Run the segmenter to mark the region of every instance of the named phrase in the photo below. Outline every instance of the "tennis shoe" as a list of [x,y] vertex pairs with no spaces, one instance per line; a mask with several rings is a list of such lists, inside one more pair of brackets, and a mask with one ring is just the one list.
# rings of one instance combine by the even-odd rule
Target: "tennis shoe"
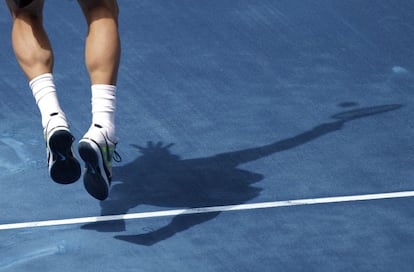
[[75,157],[73,156],[72,145],[74,138],[69,129],[63,116],[57,115],[51,118],[44,131],[45,141],[46,139],[46,147],[48,166],[49,174],[53,181],[60,184],[68,184],[76,182],[81,177],[81,168],[79,163]]
[[99,200],[105,200],[108,196],[112,178],[112,164],[113,160],[120,161],[120,156],[115,150],[117,143],[117,139],[110,139],[105,128],[97,124],[94,124],[79,142],[78,147],[79,154],[85,163],[85,172],[83,178],[85,188],[90,195]]

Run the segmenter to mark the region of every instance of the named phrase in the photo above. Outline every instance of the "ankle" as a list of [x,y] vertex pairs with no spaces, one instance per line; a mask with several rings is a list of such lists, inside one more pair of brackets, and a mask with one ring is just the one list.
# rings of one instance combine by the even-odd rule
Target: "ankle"
[[53,130],[58,128],[67,129],[68,131],[69,126],[66,119],[65,115],[62,113],[57,113],[59,112],[55,113],[52,113],[49,118],[47,122],[45,123],[44,128],[45,133],[49,133]]

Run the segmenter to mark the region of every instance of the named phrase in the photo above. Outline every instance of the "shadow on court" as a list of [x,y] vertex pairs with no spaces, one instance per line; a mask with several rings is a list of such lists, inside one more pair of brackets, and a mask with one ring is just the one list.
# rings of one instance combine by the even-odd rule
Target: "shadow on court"
[[[130,163],[124,166],[114,168],[114,175],[119,182],[113,185],[110,199],[101,203],[102,215],[119,214],[126,214],[131,209],[140,205],[148,205],[171,208],[189,208],[241,204],[253,199],[260,194],[261,189],[252,185],[264,179],[263,175],[238,168],[241,164],[257,160],[264,157],[305,144],[317,138],[339,130],[343,127],[345,123],[353,120],[399,109],[403,105],[396,104],[362,108],[346,111],[330,116],[337,121],[319,125],[310,130],[293,137],[262,146],[243,150],[219,154],[209,157],[193,159],[183,159],[176,155],[171,153],[170,148],[173,144],[154,143],[150,142],[145,146],[131,145],[143,154]],[[220,212],[202,214],[182,215],[175,216],[170,223],[158,229],[145,233],[133,235],[118,235],[114,238],[133,243],[149,246],[171,237],[194,226],[215,218]],[[125,224],[122,220],[117,222],[96,223],[84,225],[83,229],[94,230],[104,232],[120,232],[125,231]]]

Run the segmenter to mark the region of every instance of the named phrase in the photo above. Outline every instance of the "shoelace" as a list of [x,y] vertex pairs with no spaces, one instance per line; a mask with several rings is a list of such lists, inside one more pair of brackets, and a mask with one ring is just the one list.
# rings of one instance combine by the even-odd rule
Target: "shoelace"
[[122,158],[120,154],[115,150],[114,149],[113,155],[113,159],[114,161],[119,163],[120,162],[122,161]]
[[[112,158],[109,158],[109,154],[111,153],[107,152],[108,160],[113,160],[118,163],[122,161],[122,157],[120,155],[116,150],[116,147],[117,143],[114,143],[114,148],[112,156]],[[100,131],[103,136],[103,137],[105,140],[105,144],[108,151],[109,151],[109,147],[108,140],[110,141],[108,135],[106,135],[101,131]],[[95,123],[95,125],[96,127],[101,128],[103,127]]]

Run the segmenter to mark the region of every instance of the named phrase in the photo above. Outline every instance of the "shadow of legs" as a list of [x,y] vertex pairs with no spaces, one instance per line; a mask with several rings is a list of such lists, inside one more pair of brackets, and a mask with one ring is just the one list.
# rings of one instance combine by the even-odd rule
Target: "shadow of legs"
[[181,215],[174,217],[172,221],[167,225],[161,228],[151,232],[135,235],[118,235],[114,238],[121,240],[132,243],[147,246],[151,246],[159,242],[169,238],[180,232],[184,231],[194,226],[210,220],[217,216],[219,212],[213,213],[198,214],[186,215]]

